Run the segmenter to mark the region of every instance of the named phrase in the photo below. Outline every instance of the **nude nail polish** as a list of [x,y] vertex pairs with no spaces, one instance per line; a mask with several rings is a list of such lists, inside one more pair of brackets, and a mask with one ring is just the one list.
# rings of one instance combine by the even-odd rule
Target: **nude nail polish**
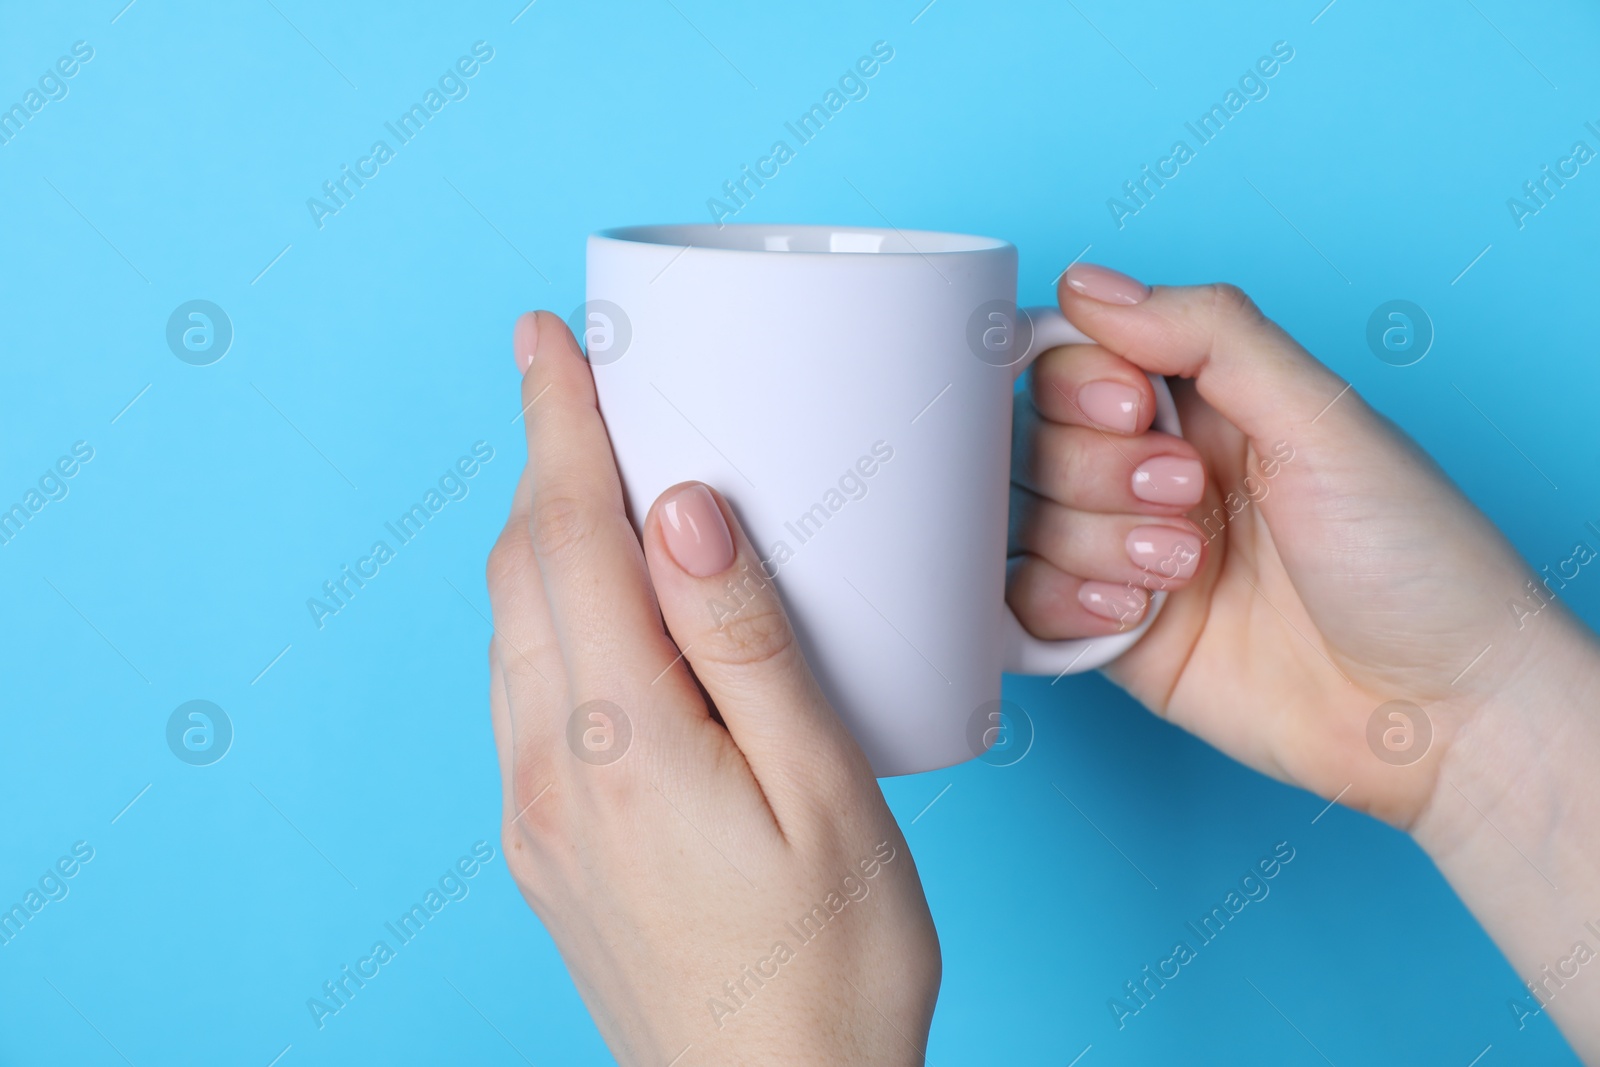
[[1198,570],[1201,552],[1201,542],[1195,534],[1172,527],[1151,525],[1137,527],[1129,532],[1124,544],[1129,557],[1137,566],[1167,580],[1189,579]]
[[1135,624],[1143,615],[1149,599],[1144,591],[1131,586],[1099,581],[1085,581],[1078,591],[1078,599],[1084,608],[1095,615],[1127,625]]
[[537,348],[539,328],[537,314],[530,312],[519,317],[515,323],[513,337],[513,352],[518,372],[525,375],[530,366]]
[[1175,506],[1190,506],[1199,502],[1204,492],[1204,470],[1197,460],[1173,456],[1157,456],[1147,460],[1136,469],[1132,478],[1132,492],[1138,499],[1151,503]]
[[696,483],[683,488],[664,503],[661,510],[663,534],[667,549],[680,568],[695,577],[706,578],[720,573],[733,564],[735,553],[731,533],[714,498],[704,485]]
[[1106,429],[1125,434],[1136,432],[1139,423],[1141,395],[1135,388],[1124,383],[1112,381],[1093,381],[1084,385],[1078,392],[1078,403],[1085,416]]
[[1079,263],[1069,267],[1065,275],[1065,281],[1072,290],[1088,298],[1104,303],[1129,306],[1139,304],[1150,296],[1152,290],[1143,283],[1127,275],[1099,265]]

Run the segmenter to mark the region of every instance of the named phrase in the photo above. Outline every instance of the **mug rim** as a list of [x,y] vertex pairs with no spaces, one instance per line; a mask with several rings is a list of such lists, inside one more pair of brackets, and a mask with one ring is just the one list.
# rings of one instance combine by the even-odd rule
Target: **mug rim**
[[[964,255],[1011,250],[1015,247],[1007,240],[973,234],[929,230],[807,224],[763,223],[664,223],[613,227],[597,231],[592,237],[628,244],[666,248],[692,248],[698,252],[739,255],[836,257],[865,255],[896,258]],[[907,248],[832,247],[835,234],[861,237],[863,245],[875,237],[880,243],[899,239]],[[786,239],[802,234],[826,240],[831,247],[794,249],[772,246],[767,239]]]

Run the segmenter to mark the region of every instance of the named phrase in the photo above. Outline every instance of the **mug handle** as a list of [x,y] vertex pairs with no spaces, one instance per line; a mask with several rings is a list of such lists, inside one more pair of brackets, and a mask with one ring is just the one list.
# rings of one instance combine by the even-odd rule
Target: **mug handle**
[[[1098,669],[1116,658],[1136,643],[1155,619],[1166,597],[1166,591],[1153,591],[1144,619],[1133,629],[1116,634],[1078,639],[1047,641],[1029,634],[1006,604],[1003,623],[1003,669],[1008,673],[1058,676]],[[1026,353],[1013,365],[1014,375],[1019,376],[1039,354],[1060,345],[1095,343],[1075,327],[1054,307],[1019,308],[1019,315],[1031,323],[1031,339]],[[1164,377],[1148,374],[1155,393],[1156,409],[1153,428],[1177,436],[1182,434],[1175,403]]]

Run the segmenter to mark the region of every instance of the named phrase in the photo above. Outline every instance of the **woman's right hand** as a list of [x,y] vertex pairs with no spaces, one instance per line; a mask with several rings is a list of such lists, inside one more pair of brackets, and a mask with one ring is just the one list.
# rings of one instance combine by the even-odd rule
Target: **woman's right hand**
[[[1058,290],[1063,313],[1098,344],[1056,348],[1039,359],[1019,450],[1025,484],[1042,502],[1020,536],[1033,558],[1012,583],[1009,598],[1025,626],[1043,637],[1079,636],[1086,622],[1079,602],[1063,592],[1105,576],[1090,569],[1108,554],[1083,532],[1106,519],[1085,505],[1191,527],[1200,556],[1147,570],[1150,586],[1175,589],[1148,634],[1106,672],[1151,709],[1257,769],[1413,831],[1526,976],[1570,954],[1600,894],[1593,842],[1600,837],[1600,796],[1591,762],[1600,758],[1600,658],[1591,635],[1543,587],[1499,532],[1412,442],[1229,285],[1150,288],[1102,267],[1073,266]],[[1159,453],[1204,465],[1205,499],[1152,505],[1139,497],[1130,468]],[[1600,1058],[1600,978],[1563,992],[1551,1007],[1584,1053]],[[1126,385],[1140,396],[1136,426],[1098,426],[1085,415],[1084,388],[1101,380]],[[1185,439],[1147,432],[1154,405],[1145,370],[1189,380],[1174,383]]]

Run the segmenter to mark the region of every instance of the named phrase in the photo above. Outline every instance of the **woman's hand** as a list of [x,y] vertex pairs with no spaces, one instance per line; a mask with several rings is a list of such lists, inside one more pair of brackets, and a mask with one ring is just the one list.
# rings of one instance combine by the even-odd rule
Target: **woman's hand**
[[[560,318],[542,312],[518,320],[514,340],[528,433],[529,462],[487,572],[496,626],[491,648],[491,707],[503,781],[503,846],[510,870],[557,944],[592,1015],[619,1062],[628,1064],[921,1063],[940,978],[940,950],[915,866],[863,755],[818,690],[780,603],[725,501],[699,482],[668,489],[644,520],[642,544],[630,524],[588,365]],[[719,625],[706,604],[723,600],[736,587],[745,607]]]
[[[1010,597],[1023,623],[1044,637],[1110,632],[1143,616],[1145,584],[1175,590],[1149,634],[1107,672],[1151,709],[1265,773],[1410,828],[1434,792],[1436,772],[1455,732],[1488,694],[1507,689],[1545,645],[1518,639],[1507,603],[1523,598],[1526,569],[1502,537],[1415,446],[1230,286],[1147,288],[1099,267],[1073,266],[1059,286],[1063,313],[1101,344],[1063,347],[1044,354],[1034,369],[1030,410],[1023,413],[1021,481],[1037,496],[1017,539],[1033,555],[1011,584]],[[1367,723],[1376,708],[1399,699],[1424,707],[1437,733],[1430,752],[1403,772],[1377,758],[1368,744]],[[1185,438],[1147,432],[1155,405],[1144,369],[1188,379],[1174,383]],[[1122,619],[1099,620],[1065,591],[1085,579],[1109,579],[1133,609]],[[1102,397],[1113,389],[1135,398],[1126,422],[1111,426]]]
[[[1044,638],[1112,632],[1143,617],[1146,585],[1175,590],[1150,632],[1107,673],[1151,709],[1254,768],[1413,831],[1526,976],[1569,956],[1600,896],[1593,842],[1600,837],[1600,795],[1592,762],[1600,757],[1600,662],[1593,641],[1486,519],[1414,444],[1229,285],[1155,288],[1100,267],[1073,266],[1058,289],[1063,313],[1098,344],[1059,348],[1040,357],[1018,420],[1017,474],[1024,487],[1014,540],[1032,556],[1015,576],[1008,595],[1024,625]],[[1578,1047],[1600,1058],[1599,978],[1551,1003]],[[1154,408],[1145,370],[1173,376],[1185,440],[1147,432]]]

